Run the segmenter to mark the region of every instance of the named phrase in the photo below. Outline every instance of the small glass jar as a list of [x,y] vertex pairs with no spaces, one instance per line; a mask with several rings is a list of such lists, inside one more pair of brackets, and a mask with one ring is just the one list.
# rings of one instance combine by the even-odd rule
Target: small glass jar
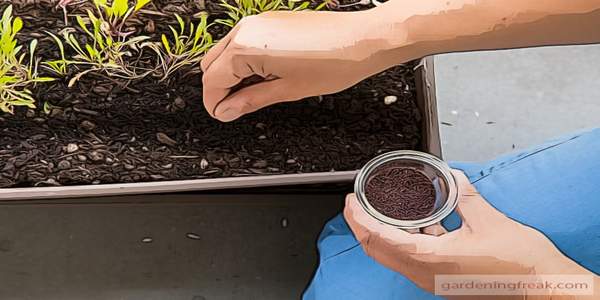
[[[445,162],[434,156],[426,153],[408,150],[400,150],[386,153],[376,157],[364,165],[357,175],[355,182],[354,190],[359,202],[366,212],[379,221],[386,224],[402,229],[413,229],[422,228],[439,222],[451,213],[456,207],[458,200],[458,190],[455,178],[451,172],[450,168]],[[394,166],[398,166],[415,169],[427,176],[431,181],[435,189],[435,204],[429,215],[417,220],[402,220],[389,217],[383,214],[374,208],[368,200],[365,193],[366,186],[371,178],[375,171],[392,162]]]

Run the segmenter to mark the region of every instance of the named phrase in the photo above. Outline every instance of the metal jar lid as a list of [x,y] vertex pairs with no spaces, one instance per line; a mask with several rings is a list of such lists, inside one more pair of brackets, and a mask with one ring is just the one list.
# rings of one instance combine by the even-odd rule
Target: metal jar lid
[[[447,216],[455,209],[458,199],[458,190],[455,178],[451,172],[450,168],[445,162],[434,156],[426,153],[408,150],[400,150],[386,153],[376,157],[364,165],[355,178],[354,190],[359,202],[365,211],[373,217],[383,223],[402,229],[414,229],[426,227],[439,222]],[[383,166],[392,162],[420,170],[424,174],[431,180],[435,187],[436,193],[436,202],[432,211],[429,215],[421,219],[415,220],[401,220],[392,218],[385,215],[374,208],[367,199],[365,193],[365,187],[374,171]]]

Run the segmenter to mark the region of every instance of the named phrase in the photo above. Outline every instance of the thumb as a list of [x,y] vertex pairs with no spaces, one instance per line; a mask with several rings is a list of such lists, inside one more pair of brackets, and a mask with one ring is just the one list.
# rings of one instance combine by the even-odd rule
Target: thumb
[[453,170],[452,173],[457,181],[459,197],[457,208],[457,212],[462,220],[463,226],[472,229],[481,227],[491,223],[495,218],[505,216],[497,210],[482,197],[476,189],[469,181],[463,172],[458,170]]
[[230,122],[244,115],[258,110],[264,107],[280,102],[298,100],[290,96],[290,90],[291,86],[283,79],[275,79],[257,83],[241,89],[221,101],[215,109],[215,118],[224,122]]

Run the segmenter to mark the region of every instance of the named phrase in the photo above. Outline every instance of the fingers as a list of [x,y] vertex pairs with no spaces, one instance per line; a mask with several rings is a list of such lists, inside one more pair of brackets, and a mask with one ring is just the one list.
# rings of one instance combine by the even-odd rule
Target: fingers
[[281,79],[276,79],[268,81],[264,81],[251,85],[240,90],[229,96],[218,104],[214,112],[214,117],[224,122],[232,121],[244,115],[258,110],[272,104],[285,101],[296,100],[290,92],[293,88],[288,85],[286,80]]
[[346,199],[346,205],[344,211],[344,216],[355,236],[361,243],[367,254],[371,253],[386,252],[379,249],[391,247],[407,253],[431,253],[437,245],[437,237],[418,233],[410,233],[405,231],[380,222],[368,214],[362,207],[354,194],[349,194]]
[[462,171],[453,170],[453,175],[457,181],[459,196],[457,211],[462,220],[463,226],[472,229],[489,224],[492,218],[502,215],[481,196],[473,185],[469,181]]
[[244,78],[252,76],[253,72],[246,64],[242,62],[240,58],[233,59],[231,54],[223,53],[212,64],[205,72],[203,76],[203,102],[207,111],[211,116],[215,117],[215,110],[218,105],[227,98],[231,91],[231,89],[241,82]]
[[213,63],[224,51],[229,45],[232,39],[235,35],[239,29],[239,23],[237,27],[236,25],[227,35],[217,42],[217,44],[210,48],[210,50],[206,53],[202,59],[201,64],[201,70],[205,73]]
[[436,224],[431,225],[421,229],[421,232],[425,234],[436,236],[440,236],[446,233],[447,233],[447,231],[440,223],[436,223]]

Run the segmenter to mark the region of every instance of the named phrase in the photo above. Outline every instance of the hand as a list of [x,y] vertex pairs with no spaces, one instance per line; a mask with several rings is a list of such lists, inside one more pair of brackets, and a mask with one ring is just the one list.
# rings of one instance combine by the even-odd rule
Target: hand
[[364,211],[353,194],[347,196],[344,215],[353,232],[368,255],[387,267],[404,275],[423,289],[434,292],[434,276],[438,274],[453,275],[492,274],[523,275],[564,274],[589,274],[589,272],[562,255],[544,235],[532,228],[514,221],[498,211],[481,197],[462,172],[453,171],[459,185],[459,200],[457,210],[462,220],[462,226],[458,229],[448,233],[439,224],[423,229],[421,233],[411,233],[379,223]]
[[[406,61],[415,58],[408,53],[403,56],[396,53],[392,56],[384,52],[390,41],[384,33],[387,27],[376,25],[380,21],[368,11],[339,13],[333,12],[279,12],[265,13],[245,18],[224,38],[208,52],[202,61],[204,105],[211,116],[225,122],[234,120],[245,114],[255,111],[266,106],[280,102],[297,100],[311,96],[334,93],[349,87],[369,76],[384,70],[396,62]],[[258,77],[261,81],[239,89],[242,79]],[[402,26],[394,26],[394,40],[402,39],[401,30]]]

